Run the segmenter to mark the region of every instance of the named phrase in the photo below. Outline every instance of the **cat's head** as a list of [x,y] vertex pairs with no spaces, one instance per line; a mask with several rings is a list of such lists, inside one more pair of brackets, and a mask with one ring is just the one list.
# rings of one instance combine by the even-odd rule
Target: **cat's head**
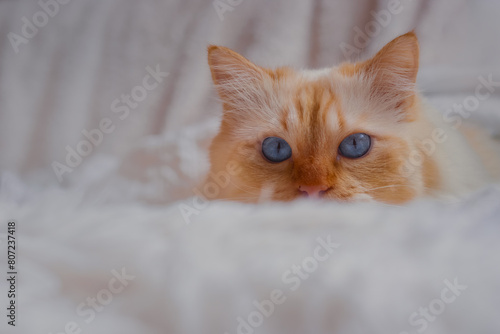
[[[295,70],[286,66],[272,70],[258,66],[230,49],[213,45],[208,48],[208,58],[213,80],[223,104],[223,116],[219,133],[212,143],[210,153],[212,175],[224,172],[229,164],[236,162],[240,172],[230,177],[230,182],[221,189],[218,197],[252,202],[264,199],[275,200],[291,200],[301,196],[318,197],[337,200],[376,200],[391,203],[399,203],[412,199],[426,188],[426,178],[420,169],[417,173],[403,174],[402,168],[410,150],[415,149],[412,134],[421,117],[420,104],[415,88],[419,57],[418,42],[414,33],[410,32],[390,42],[372,58],[358,63],[347,63],[336,67],[319,70]],[[421,169],[433,169],[430,163],[424,163]]]

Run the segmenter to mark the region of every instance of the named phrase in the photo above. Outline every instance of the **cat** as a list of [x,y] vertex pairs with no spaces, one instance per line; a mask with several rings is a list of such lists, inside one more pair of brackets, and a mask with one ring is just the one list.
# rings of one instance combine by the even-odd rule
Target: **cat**
[[[415,88],[419,62],[419,42],[413,31],[393,39],[369,60],[353,63],[344,63],[336,67],[317,70],[295,70],[289,67],[282,67],[272,70],[258,66],[237,53],[225,47],[210,45],[208,49],[208,61],[213,81],[223,105],[223,115],[219,131],[210,146],[210,175],[217,175],[225,171],[230,164],[237,164],[239,172],[228,176],[229,180],[217,193],[216,199],[236,200],[245,202],[288,201],[303,197],[342,201],[375,201],[398,205],[423,196],[441,198],[456,198],[491,182],[493,173],[500,165],[492,165],[490,152],[482,157],[473,150],[473,146],[462,133],[444,120],[441,114],[429,106]],[[477,140],[482,147],[490,139],[479,131],[470,130],[471,138]]]

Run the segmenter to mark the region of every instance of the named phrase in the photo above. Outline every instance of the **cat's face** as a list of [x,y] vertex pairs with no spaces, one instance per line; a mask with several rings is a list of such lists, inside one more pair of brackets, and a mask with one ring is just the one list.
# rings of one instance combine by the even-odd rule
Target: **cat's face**
[[[225,170],[229,162],[237,162],[240,173],[231,177],[229,185],[223,188],[219,197],[245,201],[274,200],[290,200],[303,196],[349,201],[358,200],[376,200],[391,203],[404,202],[418,195],[427,184],[423,173],[403,174],[402,168],[410,150],[415,149],[412,139],[413,124],[419,121],[419,102],[414,92],[414,85],[418,67],[418,43],[413,33],[408,33],[391,42],[372,59],[356,64],[345,64],[335,68],[315,71],[296,71],[290,68],[272,70],[261,68],[229,49],[213,46],[209,48],[209,61],[214,81],[224,105],[224,112],[220,131],[211,146],[211,171],[214,175]],[[427,164],[423,169],[433,169]]]

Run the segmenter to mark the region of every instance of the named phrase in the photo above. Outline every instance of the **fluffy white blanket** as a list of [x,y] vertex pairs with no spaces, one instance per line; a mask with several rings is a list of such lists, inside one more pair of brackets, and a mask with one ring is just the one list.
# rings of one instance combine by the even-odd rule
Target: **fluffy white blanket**
[[[318,1],[286,0],[224,1],[234,5],[221,20],[211,1],[194,0],[178,1],[96,0],[69,2],[15,54],[7,34],[22,34],[23,16],[31,20],[41,7],[36,0],[0,1],[0,116],[1,179],[0,190],[0,272],[7,273],[7,221],[17,222],[17,327],[7,326],[8,280],[0,279],[0,333],[117,333],[144,334],[265,333],[340,334],[391,333],[492,334],[500,331],[500,271],[498,256],[500,252],[500,186],[493,185],[454,205],[425,200],[402,207],[373,204],[345,204],[302,201],[286,204],[248,205],[218,202],[206,203],[190,196],[207,169],[206,148],[217,127],[218,105],[205,61],[207,43],[228,45],[262,65],[328,66],[345,59],[339,46],[343,43],[355,44],[357,30],[374,20],[369,11],[388,10],[388,1]],[[425,94],[443,111],[473,95],[480,75],[500,82],[498,33],[498,2],[418,1],[402,1],[404,10],[390,19],[390,24],[370,40],[365,51],[372,52],[392,38],[417,26],[422,52],[419,83]],[[64,162],[67,146],[74,148],[83,138],[82,131],[96,129],[103,118],[111,118],[117,130],[108,136],[59,184],[50,164],[54,161]],[[111,111],[112,102],[141,83],[148,69],[158,66],[170,76],[123,120]],[[496,131],[500,130],[499,88],[470,115]]]
[[[18,316],[16,330],[1,324],[3,333],[70,333],[75,328],[87,333],[230,333],[455,333],[497,333],[500,326],[499,313],[500,272],[498,263],[500,226],[500,187],[491,187],[454,206],[427,201],[417,202],[405,207],[389,207],[381,205],[323,203],[305,200],[287,204],[251,205],[211,202],[186,221],[180,213],[180,207],[194,200],[178,201],[166,206],[150,206],[138,203],[97,204],[73,191],[44,190],[39,198],[27,198],[12,177],[4,177],[2,185],[3,192],[0,207],[2,223],[14,218],[17,222],[18,262]],[[5,253],[5,224],[2,224],[2,253]],[[7,280],[1,280],[0,291],[7,292]],[[19,201],[8,200],[15,192]]]

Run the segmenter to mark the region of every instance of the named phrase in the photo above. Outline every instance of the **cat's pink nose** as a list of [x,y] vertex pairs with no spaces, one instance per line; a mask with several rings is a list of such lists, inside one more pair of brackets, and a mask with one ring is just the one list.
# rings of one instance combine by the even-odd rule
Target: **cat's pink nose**
[[309,197],[314,198],[319,198],[323,196],[325,192],[330,188],[326,186],[299,186],[299,190]]

